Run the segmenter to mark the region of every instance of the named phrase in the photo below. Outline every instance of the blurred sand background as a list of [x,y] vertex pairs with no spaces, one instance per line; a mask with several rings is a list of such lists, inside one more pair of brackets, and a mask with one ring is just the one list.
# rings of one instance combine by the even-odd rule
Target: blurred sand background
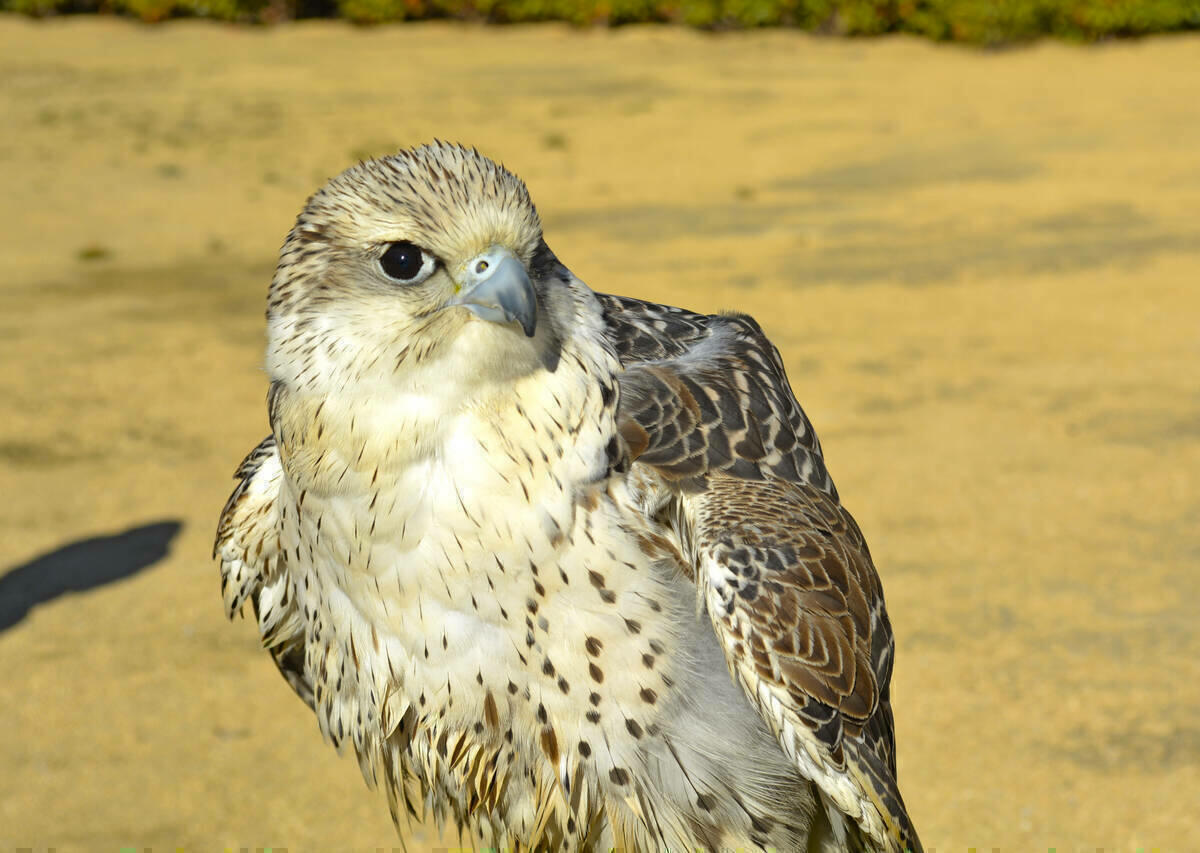
[[150,28],[104,18],[38,22],[0,17],[0,688],[0,848],[389,848],[396,845],[383,797],[366,792],[355,765],[322,744],[313,718],[276,674],[248,622],[225,623],[209,547],[235,464],[267,431],[262,360],[264,295],[279,244],[309,192],[356,159],[437,137],[473,143],[527,180],[555,252],[592,287],[707,310],[734,308],[757,315],[782,351],[797,395],[816,424],[844,499],[863,526],[878,562],[899,644],[894,688],[901,785],[927,849],[1197,851],[1200,836],[1200,37],[1171,37],[1082,48],[1057,44],[987,53],[902,39],[846,42],[781,31],[715,35],[665,28],[578,31],[559,26],[501,29],[432,24],[363,29],[325,22],[255,30],[188,21]]

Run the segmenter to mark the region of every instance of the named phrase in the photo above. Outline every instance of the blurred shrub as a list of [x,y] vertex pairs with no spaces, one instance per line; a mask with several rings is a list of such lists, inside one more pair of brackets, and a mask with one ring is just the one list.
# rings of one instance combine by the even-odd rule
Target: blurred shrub
[[268,0],[0,0],[0,10],[36,16],[63,14],[106,12],[130,15],[146,21],[158,21],[173,17],[201,17],[235,21],[258,21],[270,19],[265,13]]
[[1127,36],[1200,27],[1200,0],[1071,0],[1056,2],[1052,0],[1004,0],[1000,3],[981,0],[914,0],[899,5],[896,29],[906,30],[939,39],[994,44],[1032,39],[1040,35],[1052,35],[1075,40],[1094,40],[1111,36]]
[[153,21],[179,15],[234,20],[267,22],[296,17],[339,16],[363,24],[434,18],[474,19],[500,23],[559,20],[581,25],[644,22],[674,22],[709,29],[787,26],[818,32],[852,35],[910,32],[935,39],[991,45],[1024,41],[1046,35],[1082,41],[1200,28],[1200,0],[0,0],[0,10],[36,15],[88,12],[117,12]]

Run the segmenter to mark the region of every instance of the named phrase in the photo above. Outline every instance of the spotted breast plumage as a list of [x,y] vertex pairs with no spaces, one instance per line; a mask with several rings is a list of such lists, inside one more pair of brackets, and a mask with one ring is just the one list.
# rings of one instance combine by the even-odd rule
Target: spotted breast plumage
[[792,395],[778,353],[749,316],[702,314],[590,291],[549,250],[527,189],[516,176],[471,149],[437,143],[356,165],[311,197],[284,244],[268,299],[269,436],[245,459],[220,521],[215,548],[228,615],[251,604],[266,648],[334,746],[352,749],[369,784],[384,786],[397,822],[412,814],[455,825],[480,844],[523,850],[918,850],[920,846],[897,787],[890,688],[894,644],[879,581],[861,531],[839,500],[811,425]]

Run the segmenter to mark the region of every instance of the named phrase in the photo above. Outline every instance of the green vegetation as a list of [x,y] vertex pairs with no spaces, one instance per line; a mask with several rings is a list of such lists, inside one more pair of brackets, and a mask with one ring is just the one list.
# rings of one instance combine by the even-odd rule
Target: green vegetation
[[114,12],[153,21],[182,15],[240,21],[271,22],[300,17],[340,16],[362,24],[437,18],[479,20],[496,23],[561,20],[581,25],[650,22],[678,23],[710,29],[786,26],[830,34],[861,35],[907,32],[942,40],[994,45],[1024,41],[1047,35],[1082,41],[1200,28],[1200,0],[0,0],[0,10],[36,15],[85,12]]

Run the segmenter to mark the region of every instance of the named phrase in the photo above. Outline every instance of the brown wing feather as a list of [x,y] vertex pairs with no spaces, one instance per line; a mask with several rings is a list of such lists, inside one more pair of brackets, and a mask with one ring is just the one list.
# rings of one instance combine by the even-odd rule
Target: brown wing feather
[[[881,586],[865,542],[853,518],[826,493],[809,485],[776,481],[746,482],[715,474],[703,494],[692,498],[693,546],[712,621],[727,650],[735,673],[761,705],[764,691],[779,701],[782,714],[763,712],[781,738],[795,737],[794,750],[815,746],[826,771],[838,780],[845,778],[856,791],[848,800],[833,798],[873,836],[873,825],[899,849],[920,849],[895,778],[892,718],[888,693],[894,641],[885,610]],[[856,809],[874,810],[879,817],[856,813]]]
[[813,429],[794,399],[776,351],[752,319],[732,316],[707,317],[615,297],[602,297],[615,344],[627,369],[620,378],[619,425],[637,472],[650,472],[679,503],[680,532],[733,671],[789,753],[881,849],[921,849],[896,784],[893,728],[889,694],[894,642],[879,580],[860,528],[840,504]]

